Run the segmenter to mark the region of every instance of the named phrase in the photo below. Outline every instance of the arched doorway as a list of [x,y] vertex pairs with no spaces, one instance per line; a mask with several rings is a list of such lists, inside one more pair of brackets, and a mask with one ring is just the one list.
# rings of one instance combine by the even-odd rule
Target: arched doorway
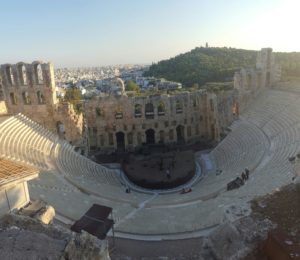
[[184,126],[180,125],[176,127],[177,141],[178,143],[183,142],[185,141],[184,134]]
[[123,151],[124,151],[125,147],[125,136],[123,132],[117,132],[116,135],[117,149]]
[[60,121],[59,120],[56,124],[57,132],[58,136],[63,139],[64,139],[65,135],[65,129],[64,124]]
[[148,129],[148,131],[147,129],[145,133],[146,135],[146,143],[149,144],[154,144],[155,142],[155,131],[152,129]]

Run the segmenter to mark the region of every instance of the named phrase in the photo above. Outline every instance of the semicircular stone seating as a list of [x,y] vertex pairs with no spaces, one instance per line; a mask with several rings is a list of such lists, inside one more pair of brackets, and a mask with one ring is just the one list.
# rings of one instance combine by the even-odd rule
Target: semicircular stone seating
[[[118,170],[113,170],[96,163],[74,151],[74,147],[70,145],[67,141],[59,139],[57,135],[51,132],[22,114],[18,114],[10,117],[0,123],[0,157],[5,157],[9,159],[17,161],[21,163],[30,165],[43,171],[50,171],[59,173],[61,175],[76,187],[82,191],[109,199],[122,201],[122,197],[125,189],[121,182],[120,174]],[[133,192],[130,197],[124,199],[125,202],[138,203],[146,196],[138,196]]]
[[[77,200],[88,201],[93,197],[85,194],[95,195],[93,202],[100,198],[100,202],[113,207],[119,221],[116,226],[116,231],[140,234],[165,234],[192,231],[214,226],[223,221],[226,205],[237,204],[267,193],[291,181],[291,173],[292,167],[288,160],[289,156],[295,156],[300,150],[300,95],[276,90],[269,90],[260,95],[254,102],[231,127],[231,132],[208,154],[218,169],[223,170],[221,175],[210,173],[192,187],[192,192],[182,195],[177,194],[152,195],[133,192],[126,194],[118,172],[97,164],[75,152],[71,145],[24,116],[20,114],[9,118],[0,123],[0,155],[15,160],[32,165],[44,171],[53,172],[64,177],[72,187],[77,187],[86,193],[75,192],[66,186],[61,186],[60,179],[54,180],[50,174],[45,175],[45,182],[31,181],[36,185],[33,191],[37,194],[42,193],[54,198],[52,202],[59,212],[72,219],[83,213],[88,208],[81,208],[76,212],[59,203],[59,198],[66,199],[74,208],[84,204]],[[226,184],[241,174],[246,167],[250,169],[250,178],[245,185],[236,190],[226,192]],[[44,186],[53,181],[53,190]]]

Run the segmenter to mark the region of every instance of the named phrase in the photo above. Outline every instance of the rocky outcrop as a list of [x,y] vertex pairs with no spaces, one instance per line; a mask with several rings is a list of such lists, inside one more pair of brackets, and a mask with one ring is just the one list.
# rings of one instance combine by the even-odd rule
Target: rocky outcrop
[[0,221],[0,259],[50,259],[73,260],[91,259],[102,260],[109,260],[108,243],[106,240],[100,240],[93,236],[85,232],[78,234],[71,231],[61,226],[55,224],[45,225],[38,220],[27,216],[12,214],[7,214]]
[[225,259],[230,260],[235,260],[242,259],[246,256],[257,247],[260,243],[266,239],[268,231],[274,227],[271,221],[266,219],[259,221],[255,220],[251,217],[244,217],[232,222],[226,222],[221,225],[208,236],[204,239],[201,252],[203,257],[208,260],[212,259],[217,260],[221,260]]
[[107,241],[102,241],[93,236],[89,235],[88,233],[83,231],[81,234],[77,234],[74,236],[72,238],[67,245],[65,249],[64,254],[65,259],[80,260],[90,260],[88,259],[103,260],[110,259],[107,248],[108,248],[108,244]]

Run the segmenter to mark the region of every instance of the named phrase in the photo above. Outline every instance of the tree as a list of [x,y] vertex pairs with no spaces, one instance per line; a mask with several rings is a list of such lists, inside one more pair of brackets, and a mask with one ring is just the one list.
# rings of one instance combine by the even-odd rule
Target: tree
[[81,96],[81,92],[78,88],[72,87],[70,88],[68,88],[66,92],[64,97],[64,101],[66,101],[72,104],[74,108],[77,113],[81,113],[82,111]]
[[72,87],[67,89],[64,97],[64,100],[69,102],[73,104],[76,103],[78,103],[81,99],[81,92],[78,88]]
[[125,88],[129,91],[134,91],[139,93],[140,92],[140,88],[136,83],[131,80],[130,79],[127,83],[127,88]]

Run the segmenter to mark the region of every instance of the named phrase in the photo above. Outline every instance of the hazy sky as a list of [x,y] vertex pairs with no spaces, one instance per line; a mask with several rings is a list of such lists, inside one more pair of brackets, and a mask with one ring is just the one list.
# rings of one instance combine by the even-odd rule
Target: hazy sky
[[0,22],[1,26],[0,49],[0,64],[9,62],[14,63],[21,61],[30,62],[34,60],[53,61],[56,67],[73,66],[95,66],[113,64],[138,63],[150,63],[165,59],[190,50],[198,46],[204,46],[207,41],[210,46],[224,46],[259,50],[262,47],[271,47],[276,51],[300,51],[300,0],[251,0],[247,1],[237,0],[105,0],[0,0]]

